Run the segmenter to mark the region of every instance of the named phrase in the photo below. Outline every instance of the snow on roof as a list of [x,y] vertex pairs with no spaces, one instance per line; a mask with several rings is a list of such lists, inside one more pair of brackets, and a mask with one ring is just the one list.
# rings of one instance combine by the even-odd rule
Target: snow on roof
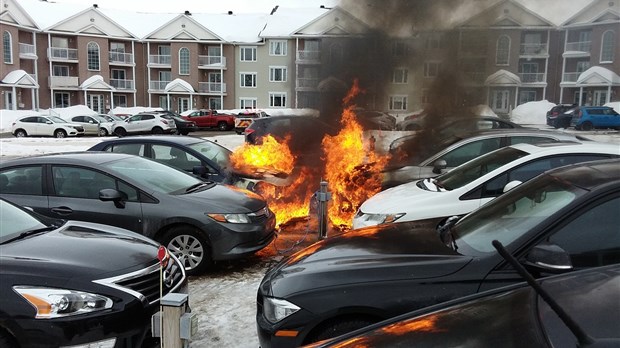
[[615,85],[620,84],[620,76],[614,72],[610,70],[603,67],[598,66],[594,66],[581,73],[578,78],[576,82],[578,85],[583,83],[587,84],[587,81],[593,78],[596,80],[605,80],[603,81],[598,81],[605,84],[607,83],[611,83]]
[[200,24],[220,37],[226,42],[237,43],[255,43],[261,41],[259,34],[265,25],[267,14],[244,13],[234,14],[220,13],[216,14],[210,13],[192,13],[192,17]]
[[272,15],[268,16],[266,25],[264,29],[261,33],[261,37],[290,37],[294,32],[302,26],[314,20],[329,11],[330,9],[322,8],[318,7],[306,8],[278,8]]
[[178,13],[157,13],[137,12],[133,12],[99,7],[98,10],[118,24],[133,34],[138,38],[143,38],[150,33],[159,28],[162,24],[170,21],[180,14]]
[[23,70],[14,70],[10,72],[2,79],[2,81],[0,82],[7,84],[17,84],[21,79],[26,78],[29,84],[33,85],[37,85],[36,81],[26,72]]
[[520,3],[526,8],[551,22],[556,25],[560,25],[565,21],[573,16],[596,0],[572,0],[568,1],[562,0],[549,1],[533,0],[514,0]]
[[184,80],[179,78],[177,78],[167,84],[165,88],[165,92],[170,92],[172,91],[179,92],[178,87],[188,92],[194,92],[194,89],[191,84]]
[[39,28],[46,29],[90,7],[91,5],[85,5],[67,4],[36,0],[19,0],[20,5],[31,17],[35,21]]

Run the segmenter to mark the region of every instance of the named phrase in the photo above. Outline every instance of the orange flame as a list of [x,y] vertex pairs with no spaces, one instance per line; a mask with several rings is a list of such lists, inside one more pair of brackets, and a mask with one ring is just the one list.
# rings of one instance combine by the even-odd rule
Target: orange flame
[[430,332],[441,332],[446,330],[439,329],[437,326],[438,315],[434,314],[430,315],[423,319],[417,319],[394,323],[381,329],[382,332],[393,335],[402,335],[413,331]]
[[230,159],[233,167],[238,170],[248,173],[266,172],[280,175],[284,174],[289,175],[293,170],[296,157],[291,152],[287,144],[288,138],[281,143],[272,136],[268,134],[263,140],[262,145],[253,145],[245,143],[241,147],[231,154]]

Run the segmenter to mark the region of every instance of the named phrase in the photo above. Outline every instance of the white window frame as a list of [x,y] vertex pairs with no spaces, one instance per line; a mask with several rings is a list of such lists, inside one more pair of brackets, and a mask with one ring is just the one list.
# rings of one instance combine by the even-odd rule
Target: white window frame
[[[243,62],[256,62],[257,60],[257,56],[256,58],[257,52],[257,48],[254,46],[241,46],[240,49],[240,61]],[[248,50],[250,53],[250,57],[246,57]]]
[[[287,82],[287,67],[285,66],[270,66],[269,69],[269,81],[272,82]],[[280,79],[277,79],[276,73],[279,69],[280,73]]]
[[127,101],[127,95],[115,94],[113,96],[113,103],[114,107],[126,107],[128,106]]
[[427,78],[434,78],[438,76],[441,69],[441,62],[437,61],[427,61],[425,62],[424,63],[424,77]]
[[607,30],[602,34],[601,39],[600,63],[611,63],[614,61],[615,43],[616,45],[615,36],[615,32],[612,30]]
[[[181,47],[179,50],[179,75],[190,75],[190,50],[186,47]],[[187,52],[186,58],[184,52]]]
[[12,36],[10,32],[5,30],[3,33],[3,62],[6,64],[13,64],[13,51],[12,42],[13,44]]
[[270,40],[269,43],[269,55],[272,56],[287,56],[287,41],[285,40]]
[[388,109],[391,111],[405,111],[407,110],[408,98],[406,95],[392,95],[390,96],[389,97],[389,102]]
[[[508,66],[510,61],[510,54],[511,40],[508,35],[500,35],[496,42],[496,58],[495,56],[496,65],[501,66]],[[504,39],[507,42],[503,42]]]
[[[241,109],[256,109],[257,107],[257,98],[241,97],[239,99],[239,105]],[[251,105],[246,105],[249,104]]]
[[[269,107],[278,108],[286,108],[287,94],[286,92],[269,92]],[[280,100],[280,105],[276,105],[276,100]]]
[[[255,72],[240,72],[240,87],[243,88],[257,88],[257,73]],[[246,80],[246,76],[251,76],[252,78],[252,85],[248,86],[245,85]]]
[[215,109],[217,110],[222,109],[222,98],[218,97],[210,97],[208,100],[208,104],[210,109]]
[[[53,104],[54,102],[54,108],[62,108],[71,106],[71,104],[70,93],[66,92],[54,92],[54,99]],[[64,99],[66,98],[68,106],[67,104],[66,106],[60,105],[60,106],[56,103],[57,97],[58,96],[62,96],[63,94],[65,98],[61,98]]]
[[[53,65],[52,68],[52,76],[70,76],[69,73],[70,69],[69,66],[63,65]],[[58,68],[58,71],[63,73],[66,72],[66,75],[58,75],[56,74],[57,70]]]
[[[87,45],[87,69],[90,71],[100,71],[101,69],[100,52],[101,52],[99,44],[93,41],[89,41]],[[91,46],[92,48],[96,47],[96,57],[95,55],[95,51],[91,51]]]
[[532,101],[536,101],[536,95],[537,95],[536,91],[530,90],[521,90],[523,91],[519,91],[519,105]]
[[408,84],[408,69],[406,68],[401,67],[397,68],[394,68],[392,76],[392,83],[395,84]]
[[158,98],[159,102],[159,107],[160,107],[165,110],[169,110],[170,108],[169,104],[168,106],[168,101],[169,101],[167,96],[160,95]]

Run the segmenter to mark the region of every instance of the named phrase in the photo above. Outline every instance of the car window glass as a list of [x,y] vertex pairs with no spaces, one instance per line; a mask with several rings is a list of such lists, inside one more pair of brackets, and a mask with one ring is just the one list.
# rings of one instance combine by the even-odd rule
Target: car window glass
[[7,194],[32,195],[42,195],[42,166],[27,166],[25,167],[21,167],[14,169],[9,169],[0,173],[0,192]]
[[115,144],[107,151],[118,153],[131,154],[135,155],[144,156],[144,145],[142,144]]
[[138,201],[139,199],[139,195],[138,190],[121,181],[118,181],[118,190],[126,195],[127,200],[130,201]]
[[446,160],[448,167],[455,167],[481,155],[499,148],[500,146],[500,138],[492,138],[490,139],[485,139],[472,142],[459,147],[441,156],[442,159]]
[[143,115],[142,118],[142,120],[150,120],[155,118],[155,116],[153,115]]
[[143,117],[140,115],[135,115],[129,118],[130,123],[131,122],[140,120]]
[[[575,268],[594,267],[610,264],[620,263],[620,197],[615,197],[590,209],[587,211],[578,215],[577,217],[551,236],[548,241],[559,246],[564,250],[570,254],[572,263]],[[588,230],[590,233],[583,233]]]
[[547,137],[529,136],[516,136],[512,137],[509,137],[511,144],[528,143],[532,144],[535,143],[545,143],[556,142],[556,140],[552,138]]
[[224,169],[229,167],[230,161],[230,150],[216,144],[211,143],[206,141],[188,145],[195,151],[199,152],[207,158],[216,163],[220,168]]
[[86,198],[93,199],[98,199],[100,189],[109,188],[115,188],[114,180],[102,174],[88,169],[76,167],[70,167],[54,166],[52,170],[54,180],[53,181],[54,190],[56,195],[64,197]]

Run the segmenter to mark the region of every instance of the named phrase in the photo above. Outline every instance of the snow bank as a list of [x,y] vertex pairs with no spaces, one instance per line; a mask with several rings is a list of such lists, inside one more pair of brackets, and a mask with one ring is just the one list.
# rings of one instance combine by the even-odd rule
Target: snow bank
[[510,118],[511,121],[520,124],[542,124],[542,125],[546,124],[546,112],[550,110],[555,104],[550,102],[546,100],[541,100],[543,101],[538,101],[525,103],[518,106],[512,110]]
[[116,107],[109,112],[109,114],[114,115],[133,115],[142,112],[159,111],[164,110],[160,107],[142,107],[138,106],[136,107]]
[[612,102],[604,104],[604,106],[608,106],[613,108],[616,112],[620,113],[620,101],[616,102]]

